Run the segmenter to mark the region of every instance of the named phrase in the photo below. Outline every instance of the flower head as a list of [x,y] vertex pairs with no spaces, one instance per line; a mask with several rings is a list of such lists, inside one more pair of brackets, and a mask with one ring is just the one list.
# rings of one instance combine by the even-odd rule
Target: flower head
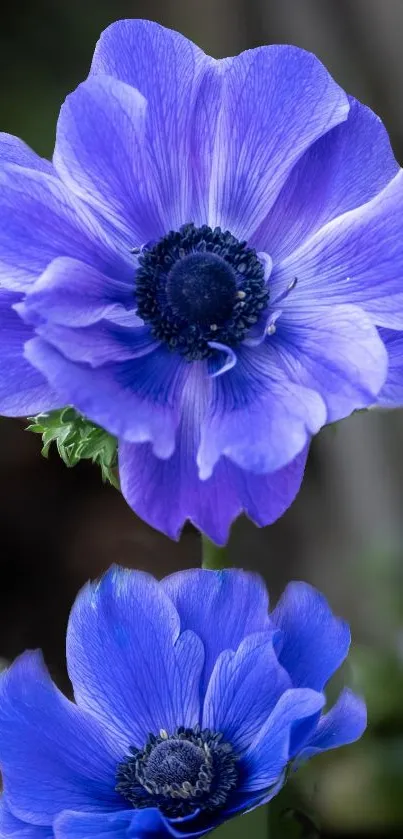
[[67,642],[68,670],[74,689],[75,703],[68,701],[53,685],[38,653],[24,653],[0,679],[0,764],[5,784],[0,823],[3,838],[19,835],[33,839],[69,839],[91,835],[124,837],[200,836],[236,814],[270,800],[283,785],[288,767],[321,751],[351,742],[361,735],[367,722],[363,701],[346,689],[330,712],[323,713],[325,684],[347,655],[350,639],[348,626],[332,614],[324,598],[307,584],[291,583],[276,608],[269,614],[266,590],[259,577],[237,570],[180,572],[159,582],[147,574],[114,568],[97,584],[88,586],[80,593],[71,613]]
[[380,119],[341,90],[314,56],[292,46],[262,47],[229,59],[213,60],[181,35],[144,20],[116,22],[103,33],[96,49],[89,78],[68,97],[60,113],[53,164],[40,159],[15,137],[1,136],[0,210],[1,346],[0,410],[7,415],[28,415],[70,406],[118,439],[121,489],[134,510],[151,524],[176,538],[188,518],[218,543],[226,542],[231,521],[243,510],[259,525],[271,523],[288,508],[301,483],[309,440],[323,426],[375,402],[387,376],[387,350],[377,328],[399,331],[403,325],[403,241],[401,235],[403,180]]

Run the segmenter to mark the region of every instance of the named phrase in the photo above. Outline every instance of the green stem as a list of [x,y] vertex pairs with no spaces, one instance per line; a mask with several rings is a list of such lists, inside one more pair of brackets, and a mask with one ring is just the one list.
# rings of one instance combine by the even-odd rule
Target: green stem
[[221,548],[209,540],[205,535],[201,534],[202,546],[202,569],[219,570],[229,567],[227,547]]

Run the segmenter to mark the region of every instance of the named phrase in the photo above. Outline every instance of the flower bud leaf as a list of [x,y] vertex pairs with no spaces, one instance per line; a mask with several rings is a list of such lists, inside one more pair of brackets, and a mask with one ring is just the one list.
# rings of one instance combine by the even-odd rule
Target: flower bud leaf
[[29,418],[28,430],[41,435],[43,444],[42,451],[43,457],[48,457],[51,444],[55,443],[59,454],[66,466],[73,467],[82,460],[90,460],[101,468],[102,478],[110,483],[115,487],[119,488],[117,473],[117,440],[101,428],[88,420],[69,406],[63,409],[41,414]]

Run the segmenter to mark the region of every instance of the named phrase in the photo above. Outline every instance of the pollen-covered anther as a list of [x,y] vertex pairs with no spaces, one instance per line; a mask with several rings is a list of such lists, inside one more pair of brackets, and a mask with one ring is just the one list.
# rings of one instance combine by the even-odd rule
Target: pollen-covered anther
[[116,790],[136,808],[158,807],[169,816],[176,817],[187,815],[197,808],[211,810],[222,805],[237,782],[238,775],[236,767],[237,758],[230,744],[222,742],[222,736],[207,729],[202,730],[197,726],[192,729],[179,728],[171,737],[165,730],[161,730],[159,736],[150,735],[144,750],[131,748],[131,756],[117,767],[117,782]]
[[239,241],[228,231],[223,231],[218,227],[213,230],[206,225],[196,229],[195,224],[186,224],[176,232],[172,231],[156,243],[152,243],[143,248],[138,258],[138,268],[135,279],[135,294],[138,314],[149,326],[154,337],[168,344],[170,349],[180,353],[188,361],[203,359],[213,355],[214,349],[209,344],[213,340],[232,348],[241,344],[249,330],[257,321],[267,305],[269,296],[265,280],[264,268],[254,249],[248,248],[245,241]]

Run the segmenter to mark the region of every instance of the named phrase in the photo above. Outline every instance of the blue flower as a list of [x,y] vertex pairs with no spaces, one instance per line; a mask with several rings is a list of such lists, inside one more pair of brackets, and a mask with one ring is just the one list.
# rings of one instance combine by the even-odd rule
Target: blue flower
[[379,332],[388,352],[388,372],[387,379],[377,399],[377,404],[381,407],[392,408],[398,406],[403,406],[403,332],[391,329],[380,328]]
[[0,263],[1,295],[0,410],[7,415],[27,415],[70,405],[118,438],[121,487],[128,502],[143,519],[175,538],[188,518],[218,543],[225,543],[232,520],[243,510],[259,525],[270,524],[288,508],[301,484],[309,440],[322,426],[376,402],[387,376],[387,352],[377,327],[397,331],[403,329],[403,239],[401,235],[403,180],[380,119],[341,90],[314,56],[292,46],[272,46],[252,50],[230,59],[215,61],[182,36],[148,21],[129,21],[114,23],[99,39],[89,78],[68,97],[60,113],[53,164],[39,158],[18,139],[3,134],[0,143]]
[[89,837],[201,836],[235,814],[270,800],[282,788],[288,767],[315,754],[356,740],[366,727],[366,715],[364,701],[345,689],[332,709],[324,714],[324,686],[347,655],[350,639],[348,625],[333,616],[324,597],[304,583],[290,583],[276,608],[269,614],[266,587],[258,576],[235,570],[220,572],[197,570],[176,573],[159,582],[148,574],[114,568],[98,583],[86,586],[78,597],[71,614],[67,640],[68,667],[76,704],[66,699],[53,684],[38,653],[24,653],[0,679],[0,762],[4,783],[0,828],[3,839],[17,835],[30,839],[61,839]]

